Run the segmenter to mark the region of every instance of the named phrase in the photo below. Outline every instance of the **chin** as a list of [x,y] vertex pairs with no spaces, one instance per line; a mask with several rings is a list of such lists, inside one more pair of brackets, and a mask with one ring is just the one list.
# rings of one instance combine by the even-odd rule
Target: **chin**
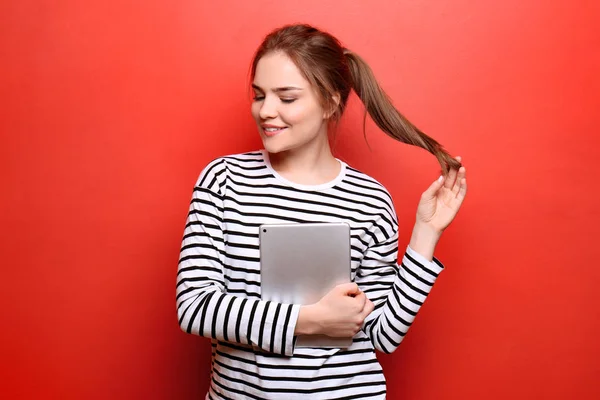
[[282,143],[277,141],[269,140],[272,138],[266,138],[268,139],[263,139],[263,143],[264,149],[268,152],[272,154],[275,154],[290,150],[290,146],[284,143]]

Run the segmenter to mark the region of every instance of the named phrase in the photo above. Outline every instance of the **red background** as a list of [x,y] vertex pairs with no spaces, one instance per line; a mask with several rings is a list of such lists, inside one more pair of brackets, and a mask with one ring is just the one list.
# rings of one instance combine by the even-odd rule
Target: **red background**
[[[175,277],[178,252],[192,187],[200,170],[214,157],[261,147],[249,114],[246,80],[251,56],[266,32],[287,22],[309,22],[330,31],[367,60],[400,110],[455,155],[461,155],[468,170],[469,193],[459,216],[443,237],[435,254],[448,266],[399,351],[381,358],[388,378],[390,399],[600,399],[598,258],[598,170],[600,67],[599,3],[593,0],[417,1],[256,1],[54,1],[4,0],[0,6],[1,242],[1,391],[6,399],[199,399],[208,385],[209,342],[180,332],[175,313]],[[436,159],[422,150],[394,142],[368,123],[369,148],[362,137],[359,106],[354,100],[338,135],[337,156],[385,183],[394,196],[401,226],[401,247],[408,242],[419,195],[437,175]]]

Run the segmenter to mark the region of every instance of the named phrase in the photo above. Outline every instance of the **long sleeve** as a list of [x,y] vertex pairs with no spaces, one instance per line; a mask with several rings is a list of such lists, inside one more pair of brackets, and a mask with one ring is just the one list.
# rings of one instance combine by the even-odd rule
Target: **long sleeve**
[[386,353],[391,353],[397,348],[404,337],[429,293],[438,275],[445,267],[434,257],[433,261],[429,261],[408,246],[401,263],[397,264],[398,246],[398,234],[396,229],[393,235],[369,247],[364,256],[355,280],[359,286],[375,304],[375,309],[367,318],[364,325],[364,330],[371,339],[376,349]]
[[299,312],[300,305],[282,304],[226,294],[223,266],[225,261],[225,241],[223,194],[222,188],[224,184],[224,161],[215,161],[207,166],[200,176],[195,186],[186,223],[178,267],[176,293],[177,312],[181,329],[185,332],[219,340],[249,345],[267,352],[288,356],[293,355],[294,345],[294,332]]

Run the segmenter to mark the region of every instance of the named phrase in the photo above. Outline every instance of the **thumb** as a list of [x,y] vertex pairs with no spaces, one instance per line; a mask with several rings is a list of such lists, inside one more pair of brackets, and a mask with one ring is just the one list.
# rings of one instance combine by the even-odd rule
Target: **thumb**
[[341,284],[337,286],[338,289],[342,294],[347,295],[355,295],[361,292],[357,284],[353,282],[349,283]]
[[444,175],[442,175],[430,185],[423,194],[424,197],[426,197],[430,198],[434,197],[436,193],[443,185],[446,178]]

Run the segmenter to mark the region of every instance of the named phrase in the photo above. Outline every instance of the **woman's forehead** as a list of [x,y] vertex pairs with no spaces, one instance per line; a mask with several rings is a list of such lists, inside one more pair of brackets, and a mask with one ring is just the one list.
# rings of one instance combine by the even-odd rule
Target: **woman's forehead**
[[263,90],[272,90],[286,88],[290,88],[305,89],[311,85],[304,77],[301,72],[292,60],[288,56],[280,52],[267,54],[258,61],[253,82],[253,86]]

